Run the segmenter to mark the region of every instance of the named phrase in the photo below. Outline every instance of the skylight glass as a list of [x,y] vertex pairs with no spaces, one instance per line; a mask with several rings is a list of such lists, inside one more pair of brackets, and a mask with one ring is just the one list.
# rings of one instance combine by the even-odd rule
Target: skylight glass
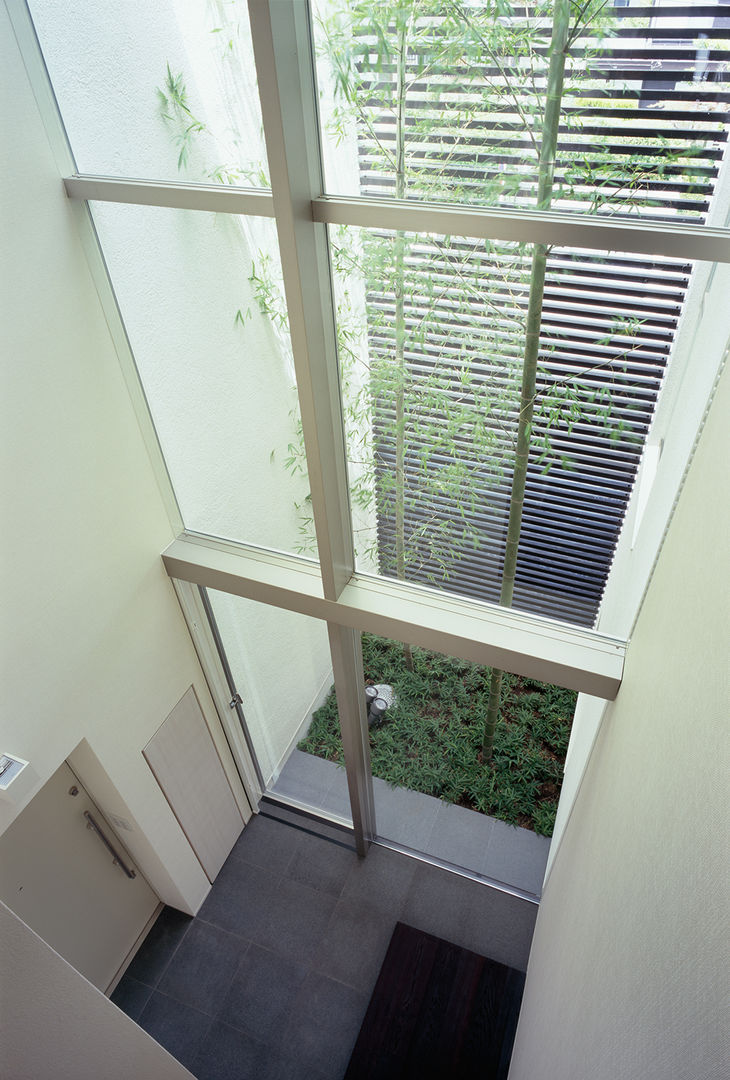
[[704,220],[728,134],[730,11],[727,5],[669,2],[612,6],[596,0],[583,4],[546,0],[527,5],[503,0],[355,0],[317,0],[315,25],[322,104],[327,193],[444,201],[513,209],[551,209],[679,221]]
[[293,553],[302,549],[309,525],[309,487],[305,471],[296,385],[282,291],[274,223],[269,220],[154,207],[93,203],[93,214],[132,349],[186,527],[191,530]]
[[78,167],[81,172],[131,178],[261,187],[269,185],[246,3],[192,3],[185,0],[157,0],[153,4],[125,3],[110,5],[81,0],[32,0],[29,6]]
[[[535,306],[538,245],[343,227],[332,231],[344,403],[357,560],[360,570],[502,603],[511,510],[523,496],[512,606],[532,613],[589,626],[594,624],[666,369],[678,341],[678,329],[696,317],[698,299],[690,260],[554,247],[542,250],[546,261],[542,298]],[[527,416],[523,397],[529,363],[528,327],[533,316],[539,321],[532,339],[535,383]],[[527,451],[524,496],[514,494],[519,488],[519,424],[525,417]]]

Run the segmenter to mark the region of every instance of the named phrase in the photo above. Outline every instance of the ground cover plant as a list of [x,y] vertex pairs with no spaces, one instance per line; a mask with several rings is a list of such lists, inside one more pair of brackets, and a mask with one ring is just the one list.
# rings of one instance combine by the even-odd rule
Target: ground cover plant
[[[401,643],[364,633],[363,652],[365,682],[391,684],[397,693],[397,705],[387,711],[385,722],[370,729],[370,745],[373,775],[397,786],[403,786],[544,834],[552,834],[576,695],[571,691],[510,674],[504,674],[502,723],[498,725],[491,762],[481,763],[484,712],[488,706],[491,668],[413,648],[413,670],[408,670]],[[334,690],[315,715],[308,734],[298,749],[343,765],[344,761]]]

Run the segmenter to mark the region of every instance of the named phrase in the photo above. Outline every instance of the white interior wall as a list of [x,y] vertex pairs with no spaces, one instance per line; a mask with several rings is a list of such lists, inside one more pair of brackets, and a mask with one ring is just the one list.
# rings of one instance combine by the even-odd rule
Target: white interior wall
[[[617,547],[596,626],[605,633],[628,637],[632,631],[659,550],[672,513],[713,388],[730,345],[730,307],[725,300],[730,293],[730,265],[699,264],[695,269],[683,316],[647,446],[657,448],[658,460],[650,476],[640,469]],[[559,805],[547,867],[549,873],[606,710],[606,702],[580,693],[576,704]],[[724,175],[730,193],[730,168],[725,165]],[[644,503],[639,522],[637,516],[640,502]]]
[[[647,439],[645,452],[619,540],[597,620],[597,628],[606,634],[630,635],[660,546],[674,507],[678,490],[690,459],[700,425],[730,342],[730,306],[726,303],[730,290],[730,265],[699,262],[694,265],[687,294],[653,421]],[[725,228],[730,220],[730,152],[726,151],[714,193],[707,225]]]
[[3,959],[3,972],[0,981],[0,1075],[16,1080],[129,1080],[133,1077],[153,1077],[157,1080],[189,1080],[192,1074],[57,954],[0,902],[0,949]]
[[[262,273],[262,256],[270,256],[273,279],[277,276],[276,236],[273,221],[156,208],[95,204],[94,217],[186,528],[286,551],[298,551],[310,542],[299,530],[308,506],[306,478],[286,468],[290,445],[296,445],[298,407],[287,333],[260,312],[250,275]],[[109,12],[86,0],[72,0],[61,7],[52,0],[33,0],[30,6],[80,170],[167,179],[210,180],[210,170],[263,157],[259,109],[230,108],[234,90],[246,102],[255,101],[245,5],[235,10],[223,3],[198,6],[167,0],[154,6],[122,5]],[[267,779],[276,772],[331,669],[325,628],[313,622],[305,635],[294,616],[252,603],[245,611],[225,599],[215,611],[244,704],[247,721]],[[157,89],[163,85],[168,64],[173,75],[183,74],[191,113],[209,126],[192,140],[187,164],[180,170],[175,132],[161,117]],[[235,322],[239,309],[246,321]]]
[[730,1043],[723,1009],[730,959],[726,922],[730,896],[726,843],[730,822],[727,780],[728,740],[730,579],[727,434],[730,411],[730,371],[724,371],[628,649],[625,676],[617,699],[610,704],[542,899],[529,964],[526,987],[509,1080],[635,1080],[721,1080],[730,1070]]
[[0,749],[29,760],[32,784],[0,801],[1,831],[67,756],[81,753],[77,766],[103,808],[124,818],[131,828],[123,833],[126,846],[165,903],[195,912],[210,885],[143,758],[142,748],[192,682],[210,719],[215,715],[176,597],[158,556],[173,535],[79,241],[75,225],[3,6],[0,16],[2,139],[7,167],[1,175],[2,234],[3,418],[2,646],[3,667]]
[[205,126],[193,139],[183,175],[194,182],[210,182],[210,171],[229,162],[243,136],[250,156],[261,156],[260,113],[254,95],[246,95],[252,106],[245,117],[238,115],[244,130],[236,131],[232,116],[220,108],[222,88],[208,57],[230,54],[224,62],[235,60],[227,42],[233,38],[236,52],[240,48],[237,34],[211,34],[220,20],[214,10],[225,6],[219,2],[193,5],[184,0],[161,0],[153,6],[136,0],[110,7],[83,0],[29,0],[29,6],[64,116],[64,121],[80,172],[172,181],[182,178],[178,163],[181,146],[174,138],[181,128],[164,123],[157,89],[165,89],[168,67],[174,79],[182,73],[190,117]]
[[[701,262],[694,266],[682,315],[634,489],[628,507],[595,628],[605,633],[629,638],[684,477],[716,381],[730,346],[730,265]],[[559,804],[546,871],[549,874],[607,707],[604,701],[580,693],[576,705]],[[708,224],[723,228],[728,223],[730,212],[730,154],[726,153],[719,175]]]

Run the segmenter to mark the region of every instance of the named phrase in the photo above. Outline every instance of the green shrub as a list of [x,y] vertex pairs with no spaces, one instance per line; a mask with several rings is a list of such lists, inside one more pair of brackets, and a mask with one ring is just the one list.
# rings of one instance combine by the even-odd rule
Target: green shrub
[[[369,731],[373,774],[390,783],[434,796],[546,835],[552,835],[576,693],[515,675],[504,675],[502,713],[496,733],[492,763],[484,767],[479,759],[484,715],[487,705],[490,668],[419,649],[413,649],[414,671],[407,671],[400,643],[367,634],[362,635],[365,682],[393,684],[398,704],[387,712],[385,722]],[[299,743],[299,749],[342,765],[344,761],[334,690],[315,715],[307,737]]]

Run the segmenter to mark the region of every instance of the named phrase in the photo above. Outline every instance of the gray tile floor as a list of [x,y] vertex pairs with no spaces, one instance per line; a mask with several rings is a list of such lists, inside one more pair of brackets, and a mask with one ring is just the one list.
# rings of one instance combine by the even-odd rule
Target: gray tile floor
[[[524,828],[519,828],[464,808],[447,804],[438,799],[402,788],[394,788],[381,779],[373,778],[378,833],[385,838],[538,896],[541,892],[550,843],[549,839]],[[309,806],[350,818],[345,769],[312,755],[294,749],[272,790]]]
[[338,840],[312,833],[308,822],[297,827],[260,814],[247,826],[195,919],[166,907],[111,998],[201,1080],[341,1080],[396,922],[401,921],[525,971],[538,906],[382,847],[373,846],[364,861],[348,846],[346,833]]

